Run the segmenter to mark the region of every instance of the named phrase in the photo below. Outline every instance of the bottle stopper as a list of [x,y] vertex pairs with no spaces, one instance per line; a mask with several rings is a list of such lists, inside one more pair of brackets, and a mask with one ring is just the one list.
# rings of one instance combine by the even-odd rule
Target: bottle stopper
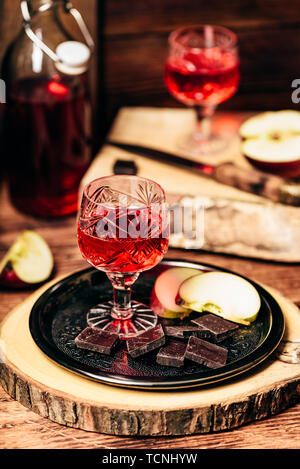
[[66,41],[58,45],[56,49],[56,53],[59,60],[55,62],[55,67],[61,72],[65,74],[72,75],[76,75],[84,73],[87,69],[89,60],[91,55],[90,50],[86,44],[76,41]]

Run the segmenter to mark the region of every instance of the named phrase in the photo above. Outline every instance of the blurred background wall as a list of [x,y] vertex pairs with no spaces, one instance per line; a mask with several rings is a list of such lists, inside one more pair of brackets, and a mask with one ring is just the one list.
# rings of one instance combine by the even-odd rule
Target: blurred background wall
[[[165,90],[163,79],[164,63],[167,51],[167,38],[169,33],[180,26],[201,23],[219,24],[230,28],[238,34],[240,48],[242,80],[239,92],[220,108],[233,109],[257,110],[291,108],[298,108],[291,101],[291,83],[293,79],[300,78],[300,0],[208,0],[73,0],[73,4],[82,12],[97,43],[98,48],[92,64],[92,88],[94,107],[94,123],[100,140],[110,124],[118,108],[125,105],[180,106]],[[19,0],[0,0],[0,57],[21,26]]]

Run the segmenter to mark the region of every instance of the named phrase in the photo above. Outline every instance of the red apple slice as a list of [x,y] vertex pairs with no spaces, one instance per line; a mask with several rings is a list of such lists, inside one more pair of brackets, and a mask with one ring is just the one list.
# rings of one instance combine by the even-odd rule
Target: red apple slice
[[284,110],[283,111],[267,112],[261,113],[250,118],[243,123],[240,128],[240,136],[242,137],[241,152],[248,160],[252,165],[263,171],[281,175],[288,178],[300,176],[300,111]]
[[152,293],[150,301],[150,306],[158,316],[171,319],[172,318],[178,318],[186,316],[190,313],[191,309],[176,304],[176,298],[178,294],[179,288],[183,281],[195,275],[199,275],[199,272],[191,268],[185,268],[175,267],[167,270],[162,273],[157,277]]
[[48,279],[52,272],[54,263],[51,251],[44,239],[38,234],[32,231],[28,230],[22,233],[17,239],[4,257],[0,264],[0,283],[7,286],[18,287],[41,283]]

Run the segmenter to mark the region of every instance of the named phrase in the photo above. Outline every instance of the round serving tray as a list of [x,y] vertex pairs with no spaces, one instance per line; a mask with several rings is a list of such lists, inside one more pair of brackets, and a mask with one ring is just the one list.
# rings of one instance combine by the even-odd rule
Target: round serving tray
[[[86,313],[95,304],[112,299],[112,287],[105,273],[89,268],[71,275],[53,285],[41,295],[32,308],[29,320],[30,332],[37,345],[47,356],[66,369],[102,383],[130,388],[154,390],[180,389],[213,384],[223,380],[227,380],[247,371],[265,360],[278,347],[284,332],[284,321],[282,311],[276,300],[263,288],[254,282],[249,280],[259,293],[262,305],[257,320],[250,326],[241,326],[233,336],[220,344],[228,349],[228,360],[225,366],[213,370],[187,361],[184,367],[180,368],[161,366],[156,363],[157,350],[135,359],[127,354],[125,340],[113,356],[108,356],[77,348],[73,339],[87,326]],[[229,271],[212,265],[176,260],[164,260],[158,266],[140,275],[133,288],[133,298],[147,304],[156,278],[164,270],[173,267],[188,267],[200,271]]]

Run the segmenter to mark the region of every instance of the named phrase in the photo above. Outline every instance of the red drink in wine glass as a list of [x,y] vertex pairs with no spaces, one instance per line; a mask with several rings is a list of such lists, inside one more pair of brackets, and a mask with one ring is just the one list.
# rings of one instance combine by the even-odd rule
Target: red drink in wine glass
[[239,62],[236,37],[234,33],[222,27],[206,25],[178,29],[169,36],[170,49],[165,68],[165,84],[169,91],[176,99],[184,104],[195,108],[197,117],[197,128],[191,139],[183,145],[186,152],[194,154],[209,153],[222,147],[224,143],[210,132],[210,119],[214,112],[217,105],[227,100],[236,93],[240,81]]
[[166,85],[172,95],[179,101],[187,105],[193,106],[210,105],[215,106],[229,99],[236,91],[238,87],[240,77],[239,68],[239,64],[236,58],[231,52],[223,51],[219,48],[213,48],[208,50],[204,50],[197,54],[191,53],[185,54],[181,60],[175,57],[170,57],[166,63],[165,76]]
[[88,312],[87,319],[89,325],[98,327],[107,331],[117,333],[123,338],[133,337],[155,326],[157,317],[150,307],[136,301],[131,301],[131,287],[140,273],[153,267],[161,261],[168,248],[169,236],[168,210],[163,189],[153,181],[135,176],[120,176],[102,177],[88,184],[83,193],[81,208],[78,223],[78,244],[84,258],[94,267],[100,270],[105,271],[113,286],[114,296],[113,300],[95,306]]

